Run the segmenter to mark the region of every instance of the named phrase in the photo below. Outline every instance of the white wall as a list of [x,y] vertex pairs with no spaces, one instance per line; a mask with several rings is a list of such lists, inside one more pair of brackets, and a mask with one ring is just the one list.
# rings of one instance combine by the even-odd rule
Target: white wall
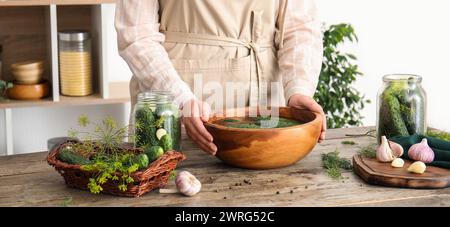
[[[366,75],[355,83],[355,87],[364,93],[366,97],[372,100],[372,104],[368,105],[363,112],[365,125],[376,125],[376,99],[378,90],[382,84],[382,75],[396,73],[410,73],[422,75],[424,79],[423,85],[428,94],[428,120],[430,126],[450,131],[450,105],[445,105],[445,99],[450,97],[450,91],[447,87],[450,83],[449,71],[446,66],[450,60],[448,56],[450,52],[450,28],[449,24],[450,18],[450,1],[446,0],[377,0],[362,1],[358,0],[316,0],[323,21],[327,24],[339,23],[344,22],[353,24],[360,39],[359,44],[349,45],[344,47],[358,56],[360,69]],[[111,66],[111,71],[118,72],[112,79],[121,81],[132,76],[124,62],[118,55],[110,56]],[[114,5],[109,5],[107,17],[111,19],[111,24],[109,28],[111,39],[115,38],[113,22],[114,16]],[[116,50],[115,43],[110,42],[110,48]]]
[[4,131],[5,124],[4,120],[5,116],[4,111],[0,111],[0,145],[0,156],[5,155],[6,153],[6,140],[5,129]]
[[412,73],[422,75],[424,79],[424,87],[428,95],[428,120],[430,126],[450,131],[450,107],[447,100],[450,96],[450,80],[448,67],[450,59],[448,53],[450,53],[450,13],[450,1],[446,0],[377,0],[364,1],[358,0],[316,0],[323,20],[328,24],[346,22],[353,24],[360,39],[359,44],[350,46],[348,49],[355,52],[359,58],[359,65],[366,76],[358,80],[356,87],[374,102],[362,112],[366,118],[363,122],[367,125],[374,125],[376,120],[376,94],[382,83],[382,75],[393,73]]
[[[365,77],[361,78],[356,82],[355,87],[364,93],[366,97],[372,100],[372,104],[368,105],[363,112],[365,125],[376,125],[376,99],[378,90],[382,84],[382,75],[396,73],[410,73],[422,75],[424,79],[423,85],[428,95],[428,120],[430,126],[450,131],[450,105],[445,105],[446,98],[450,98],[450,90],[446,87],[450,85],[450,71],[446,68],[450,60],[448,56],[450,52],[450,12],[450,1],[446,0],[377,0],[362,1],[358,0],[316,0],[323,21],[327,24],[339,23],[344,22],[353,24],[361,42],[357,44],[345,46],[348,51],[354,52],[359,58],[359,66]],[[117,48],[115,42],[110,42],[111,55],[110,60],[111,72],[116,72],[110,80],[121,81],[131,78],[131,74],[125,62],[117,54]],[[114,5],[109,5],[107,15],[111,22],[108,30],[112,40],[116,38],[113,24],[114,16]]]
[[[373,101],[363,112],[365,125],[375,125],[376,95],[381,85],[381,79],[383,75],[393,73],[414,73],[424,76],[424,86],[428,94],[429,108],[429,122],[431,126],[450,131],[450,107],[447,103],[450,96],[450,73],[448,69],[450,48],[450,12],[450,0],[398,0],[392,1],[384,0],[372,1],[350,0],[316,0],[323,20],[328,24],[346,22],[353,23],[361,41],[357,44],[344,47],[356,53],[359,58],[359,65],[366,76],[358,80],[355,87]],[[76,124],[76,118],[81,114],[86,114],[95,119],[99,119],[105,115],[113,116],[123,123],[127,122],[129,109],[128,105],[118,105],[60,108],[29,108],[13,110],[14,128],[14,144],[16,153],[22,153],[45,150],[47,139],[54,136],[61,136],[66,135],[68,129]],[[126,64],[117,54],[116,37],[114,26],[114,5],[107,5],[106,17],[111,21],[107,33],[110,41],[108,45],[110,72],[115,72],[110,76],[110,81],[127,81],[132,76]],[[5,153],[6,148],[4,131],[0,129],[0,155]],[[0,125],[4,127],[3,114],[0,110]]]
[[110,21],[109,25],[107,28],[107,35],[110,41],[107,43],[107,47],[110,54],[108,58],[109,65],[108,66],[111,73],[108,79],[113,82],[118,81],[130,81],[132,74],[127,65],[125,61],[118,55],[117,42],[116,43],[117,37],[114,26],[115,8],[115,4],[107,4],[105,7],[104,15],[106,19]]

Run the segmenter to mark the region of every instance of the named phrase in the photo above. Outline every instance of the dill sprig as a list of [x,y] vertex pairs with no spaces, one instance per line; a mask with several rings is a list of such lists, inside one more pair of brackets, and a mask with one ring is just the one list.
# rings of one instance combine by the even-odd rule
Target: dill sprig
[[172,170],[169,176],[169,180],[175,180],[177,176],[178,172],[177,170],[173,170],[173,172]]
[[70,129],[69,136],[80,140],[83,142],[69,143],[74,152],[90,160],[90,164],[80,166],[82,170],[92,172],[92,175],[89,179],[87,186],[91,193],[98,194],[103,191],[103,185],[110,181],[118,184],[118,189],[122,191],[127,191],[130,184],[134,183],[134,179],[130,176],[139,170],[139,165],[131,161],[137,156],[132,151],[125,149],[122,145],[125,140],[134,138],[129,133],[129,126],[118,126],[116,120],[111,117],[106,117],[100,122],[91,122],[87,115],[81,115],[78,119],[78,125],[85,130],[81,131]]
[[362,147],[360,151],[357,153],[363,157],[368,158],[376,158],[376,144],[371,144],[365,147]]
[[66,198],[60,203],[61,207],[68,207],[72,205],[73,203],[73,198],[71,197],[67,197],[69,198]]
[[357,143],[353,141],[342,141],[341,143],[344,145],[356,145]]
[[442,131],[434,130],[428,130],[427,133],[428,136],[432,137],[446,141],[450,141],[450,133]]
[[322,165],[326,170],[327,174],[333,179],[338,180],[343,178],[342,175],[342,170],[351,170],[352,168],[351,162],[349,160],[339,157],[340,153],[336,150],[336,151],[325,154],[322,154]]

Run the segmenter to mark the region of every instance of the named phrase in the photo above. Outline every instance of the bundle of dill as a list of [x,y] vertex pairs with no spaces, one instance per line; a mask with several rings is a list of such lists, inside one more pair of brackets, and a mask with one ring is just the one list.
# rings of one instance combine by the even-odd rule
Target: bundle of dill
[[326,170],[328,175],[332,178],[336,180],[342,179],[342,170],[351,170],[352,168],[351,162],[348,160],[339,156],[339,152],[337,150],[326,154],[322,154],[322,165]]
[[357,153],[363,157],[368,158],[376,158],[376,144],[371,144],[365,147],[362,147],[360,151]]

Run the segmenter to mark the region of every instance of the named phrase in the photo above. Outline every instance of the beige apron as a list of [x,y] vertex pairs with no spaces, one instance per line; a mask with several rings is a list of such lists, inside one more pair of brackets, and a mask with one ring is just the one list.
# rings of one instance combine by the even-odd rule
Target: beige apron
[[[287,0],[159,0],[160,8],[160,31],[166,35],[164,46],[175,68],[181,77],[191,88],[199,99],[209,102],[211,106],[225,106],[225,103],[217,103],[210,97],[213,92],[221,91],[226,100],[234,99],[245,96],[245,106],[254,106],[263,104],[283,106],[285,102],[279,72],[275,39],[281,40],[282,45],[283,28],[277,28],[277,24],[284,25],[284,20]],[[130,86],[133,107],[139,90],[137,78],[133,76]],[[225,85],[231,85],[230,82],[239,89],[231,92],[227,90]],[[279,82],[277,89],[271,89],[271,82]],[[200,78],[204,87],[194,86],[194,82],[198,83]],[[280,37],[275,37],[277,29],[281,30]],[[222,90],[214,90],[221,84]]]

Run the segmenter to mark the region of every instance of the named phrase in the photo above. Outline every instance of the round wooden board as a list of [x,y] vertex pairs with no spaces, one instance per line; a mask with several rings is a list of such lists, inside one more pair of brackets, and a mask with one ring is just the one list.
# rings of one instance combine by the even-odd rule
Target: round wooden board
[[356,174],[360,176],[365,181],[370,184],[393,187],[424,189],[437,189],[450,187],[450,170],[431,166],[427,166],[426,172],[422,175],[407,172],[407,169],[412,162],[408,160],[405,160],[405,164],[403,168],[395,168],[391,167],[390,163],[380,163],[375,159],[365,158],[359,155],[355,155],[353,158],[353,168]]

